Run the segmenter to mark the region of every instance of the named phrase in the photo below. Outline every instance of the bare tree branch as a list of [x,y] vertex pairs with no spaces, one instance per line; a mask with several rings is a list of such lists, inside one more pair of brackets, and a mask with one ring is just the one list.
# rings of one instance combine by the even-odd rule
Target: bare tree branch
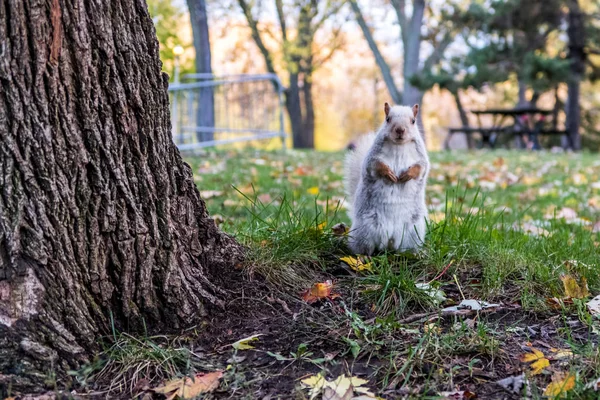
[[426,60],[423,67],[423,71],[429,71],[434,66],[439,63],[444,54],[444,53],[448,46],[452,43],[453,39],[451,32],[446,32],[446,33],[441,41],[435,48],[430,56]]
[[374,56],[375,60],[381,71],[382,75],[393,101],[397,104],[401,104],[402,100],[402,95],[399,91],[395,83],[389,66],[383,57],[364,18],[356,0],[350,0],[350,3],[356,17],[356,19]]
[[[319,68],[333,57],[334,53],[345,45],[345,42],[341,33],[341,27],[334,30],[331,38],[328,42],[327,46],[329,50],[326,55],[321,58],[313,60],[313,71]],[[320,52],[318,49],[314,54],[319,54]]]
[[404,45],[408,42],[408,26],[405,9],[405,0],[391,0],[392,5],[396,13],[398,22],[400,26],[401,34],[401,38]]
[[283,11],[283,5],[282,0],[275,0],[276,8],[279,21],[282,33],[282,37],[284,45],[287,44],[287,31],[284,12]]
[[260,35],[258,27],[258,23],[251,13],[250,6],[246,0],[237,0],[246,18],[251,29],[252,37],[264,58],[265,62],[268,72],[272,73],[276,73],[274,67],[272,57],[269,51],[264,44]]
[[314,25],[313,31],[315,32],[332,16],[338,13],[341,8],[345,5],[345,1],[342,1],[333,6],[330,6],[330,2],[328,2],[328,7],[327,5],[326,11],[328,8],[328,11],[324,12],[322,16],[318,19]]

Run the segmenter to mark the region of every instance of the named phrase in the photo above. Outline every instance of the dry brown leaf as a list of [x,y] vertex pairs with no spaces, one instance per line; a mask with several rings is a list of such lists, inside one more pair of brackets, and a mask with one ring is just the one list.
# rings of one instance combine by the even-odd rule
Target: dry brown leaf
[[302,295],[302,299],[308,303],[312,303],[326,298],[333,299],[340,296],[337,294],[331,293],[333,288],[333,284],[331,280],[326,280],[328,281],[313,284],[311,288],[305,291]]
[[174,399],[177,397],[181,399],[191,399],[196,397],[203,393],[213,392],[212,391],[219,387],[219,381],[224,374],[220,371],[203,374],[197,374],[192,378],[186,377],[170,381],[164,384],[163,386],[152,389],[153,392],[157,393],[164,394],[168,400]]
[[332,231],[335,236],[342,236],[346,235],[349,231],[349,227],[346,224],[342,223],[338,223],[331,228]]

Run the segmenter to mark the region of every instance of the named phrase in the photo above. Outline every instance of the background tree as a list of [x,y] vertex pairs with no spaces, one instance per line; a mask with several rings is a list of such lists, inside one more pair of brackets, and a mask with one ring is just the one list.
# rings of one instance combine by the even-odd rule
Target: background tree
[[[295,0],[286,4],[281,0],[275,0],[274,5],[279,25],[279,31],[280,37],[276,39],[283,57],[283,65],[288,77],[288,85],[285,91],[285,105],[289,115],[292,131],[294,148],[314,148],[315,113],[312,92],[312,80],[315,69],[331,58],[335,51],[341,47],[342,43],[340,34],[341,30],[333,18],[343,5],[343,0],[328,0],[324,2],[319,2],[315,0]],[[260,22],[262,7],[253,1],[243,0],[237,0],[252,32],[252,36],[264,59],[267,71],[271,73],[277,73],[274,52],[268,48],[264,36],[273,34],[266,26],[261,28]],[[325,23],[337,25],[330,29],[331,35],[330,39],[323,41],[328,43],[328,48],[324,55],[315,44],[315,35],[324,28]]]
[[[454,31],[452,25],[452,14],[455,9],[453,5],[446,5],[437,9],[429,8],[425,0],[413,0],[412,5],[412,15],[407,15],[406,0],[392,0],[391,5],[395,13],[400,30],[400,36],[403,52],[403,90],[401,91],[396,83],[389,65],[383,56],[367,22],[361,7],[356,0],[349,0],[357,21],[380,69],[387,88],[394,103],[399,104],[409,104],[422,103],[423,94],[422,90],[411,83],[411,78],[423,71],[427,71],[440,62],[444,56],[445,51],[452,42],[454,37]],[[421,63],[421,57],[422,43],[425,39],[432,49],[429,56]],[[426,11],[429,17],[426,25],[424,18]],[[422,116],[422,111],[419,115],[419,122]]]
[[2,89],[0,93],[0,340],[0,388],[41,390],[49,373],[57,374],[58,386],[65,384],[65,372],[75,368],[92,352],[98,350],[98,338],[110,332],[112,322],[119,330],[176,329],[192,324],[225,300],[221,279],[229,267],[241,258],[241,248],[232,238],[220,232],[209,217],[192,178],[191,170],[182,160],[171,138],[166,76],[161,73],[158,43],[145,2],[125,0],[84,8],[78,2],[54,0],[50,2],[0,2],[0,71]]
[[[188,16],[184,8],[179,7],[170,0],[147,0],[148,9],[152,18],[159,43],[159,53],[163,66],[163,70],[168,73],[171,80],[174,78],[174,47],[181,46],[186,50],[191,49],[193,43],[186,41],[181,34],[181,26],[185,24]],[[182,56],[179,60],[181,74],[195,72],[194,62],[186,57]]]
[[[209,34],[208,17],[205,0],[187,0],[191,22],[195,52],[196,73],[212,74],[211,59],[211,52]],[[206,128],[213,128],[215,124],[214,103],[214,94],[212,88],[200,88],[197,115],[197,125]],[[198,141],[209,141],[214,139],[214,132],[208,131],[206,132],[198,132]]]

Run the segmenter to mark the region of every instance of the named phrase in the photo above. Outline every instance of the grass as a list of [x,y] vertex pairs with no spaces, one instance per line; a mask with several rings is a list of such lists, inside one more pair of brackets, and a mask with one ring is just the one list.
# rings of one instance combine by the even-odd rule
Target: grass
[[[600,163],[594,155],[534,153],[496,151],[492,152],[431,154],[432,168],[429,179],[427,200],[431,217],[425,248],[417,257],[388,254],[372,258],[372,272],[338,276],[338,284],[351,290],[350,299],[355,309],[369,308],[376,316],[367,323],[360,316],[368,313],[346,309],[345,318],[351,329],[342,339],[348,355],[355,359],[376,357],[389,360],[389,367],[379,367],[372,375],[380,388],[396,385],[418,387],[421,393],[453,389],[458,377],[486,369],[497,371],[497,365],[509,359],[524,368],[509,349],[521,353],[528,339],[513,332],[528,332],[533,320],[559,315],[562,326],[556,330],[556,345],[570,346],[576,354],[569,365],[578,372],[576,389],[568,393],[578,399],[591,395],[583,383],[594,376],[598,360],[597,345],[572,338],[574,321],[581,324],[580,329],[598,332],[598,322],[588,312],[583,301],[553,307],[547,299],[565,297],[561,276],[586,277],[592,295],[600,293],[600,278],[598,272],[598,234],[591,232],[600,210]],[[329,228],[341,221],[349,225],[341,182],[343,153],[233,151],[229,152],[208,152],[200,157],[188,158],[200,188],[218,195],[206,200],[209,212],[223,221],[221,227],[235,235],[252,249],[249,269],[267,278],[277,287],[307,287],[323,273],[336,275],[339,258],[349,253],[343,243]],[[497,321],[477,314],[468,324],[458,317],[418,321],[419,338],[398,340],[411,328],[395,323],[415,314],[436,312],[442,307],[417,286],[419,282],[445,290],[451,302],[469,298],[519,306],[511,321]],[[540,377],[535,377],[533,397],[540,397],[552,371],[564,370],[562,363],[560,368],[553,366]],[[597,343],[597,333],[589,333],[593,343]]]
[[[489,300],[519,301],[531,308],[544,306],[545,298],[559,295],[562,287],[559,277],[563,272],[586,277],[592,291],[600,291],[600,279],[597,273],[598,236],[589,232],[600,208],[600,164],[593,155],[560,155],[540,153],[514,153],[497,151],[468,154],[433,153],[427,201],[432,219],[425,249],[419,260],[375,258],[376,274],[365,279],[370,283],[378,283],[382,289],[376,304],[386,313],[392,309],[403,312],[411,302],[424,303],[410,289],[412,282],[432,278],[453,262],[446,275],[470,273],[479,282],[466,288]],[[222,226],[252,248],[252,265],[263,275],[292,286],[295,278],[284,275],[294,265],[294,275],[305,266],[326,270],[332,255],[344,252],[328,229],[338,222],[349,223],[343,202],[342,171],[342,153],[329,154],[289,151],[288,152],[208,153],[201,157],[188,159],[196,174],[197,183],[204,193],[212,192],[220,194],[207,200],[209,212],[224,219]],[[560,218],[563,206],[576,215]],[[539,231],[547,236],[525,234],[522,229]],[[311,274],[300,274],[299,279]]]
[[[259,276],[269,281],[269,292],[258,295],[279,317],[261,317],[236,330],[234,334],[265,333],[258,349],[235,352],[219,347],[205,364],[226,370],[221,386],[221,397],[250,398],[265,396],[264,387],[273,388],[278,398],[302,398],[306,393],[297,380],[320,371],[333,379],[343,371],[367,378],[372,389],[385,398],[437,396],[441,392],[474,391],[482,398],[505,398],[506,394],[494,381],[527,372],[532,398],[542,398],[545,387],[561,373],[575,372],[577,385],[566,394],[571,398],[597,398],[586,385],[596,379],[600,364],[598,319],[588,312],[585,299],[566,299],[561,275],[587,279],[591,297],[600,293],[598,234],[592,231],[600,212],[600,163],[594,155],[511,152],[433,153],[427,196],[430,218],[425,247],[418,255],[384,254],[371,258],[371,271],[353,271],[339,259],[350,254],[343,239],[331,230],[337,223],[349,224],[341,181],[343,154],[294,151],[274,152],[239,150],[204,153],[187,159],[211,215],[221,226],[249,248],[245,271],[250,277]],[[155,376],[155,382],[193,370],[194,356],[186,347],[164,338],[137,339],[121,333],[104,352],[101,365],[94,370],[96,378],[110,375],[112,387],[134,386],[143,376]],[[573,357],[551,361],[541,374],[532,376],[528,365],[518,357],[534,346],[550,358],[556,349],[571,350]],[[311,305],[302,302],[300,292],[325,279],[332,279],[339,298]],[[440,314],[441,309],[465,299],[477,299],[503,305],[495,312],[470,312],[466,315]],[[444,292],[446,301],[436,300],[420,285]]]

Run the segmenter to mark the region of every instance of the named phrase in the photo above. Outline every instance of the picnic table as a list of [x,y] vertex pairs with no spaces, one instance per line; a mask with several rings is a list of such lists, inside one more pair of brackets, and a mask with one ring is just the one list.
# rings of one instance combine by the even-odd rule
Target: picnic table
[[[468,135],[475,133],[479,133],[482,138],[482,146],[488,145],[493,149],[496,145],[500,135],[520,136],[531,149],[539,149],[540,147],[538,139],[539,135],[561,135],[566,134],[566,131],[557,129],[555,118],[548,118],[554,115],[554,110],[547,110],[531,107],[521,107],[510,109],[503,109],[471,110],[470,112],[476,116],[478,127],[449,128],[449,134],[448,138],[455,133],[462,132]],[[486,127],[482,124],[481,115],[487,115],[491,116],[491,126]]]

